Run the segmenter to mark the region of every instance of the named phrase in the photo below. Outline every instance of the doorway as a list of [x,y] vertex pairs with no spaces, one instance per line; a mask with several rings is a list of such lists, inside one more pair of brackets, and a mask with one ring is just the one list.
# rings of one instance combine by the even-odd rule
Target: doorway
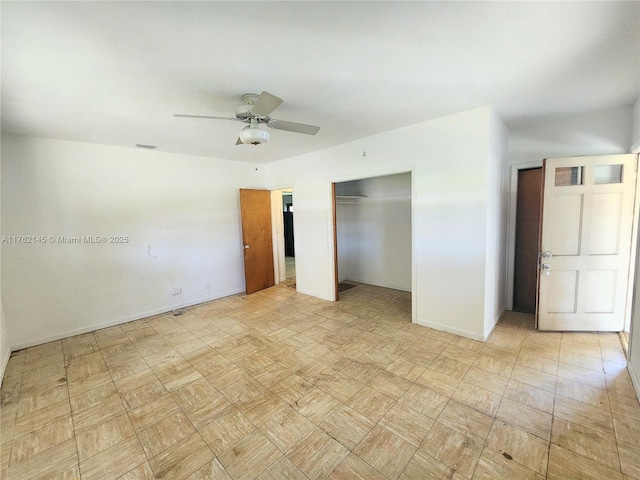
[[275,273],[275,282],[279,284],[285,282],[294,289],[296,285],[295,242],[293,217],[294,213],[293,198],[293,188],[290,187],[271,191],[271,206],[273,250],[273,261]]
[[536,309],[537,293],[538,246],[540,230],[540,219],[542,188],[542,167],[518,170],[517,186],[516,219],[514,267],[513,306],[513,311],[531,314],[535,314]]
[[334,232],[336,301],[340,291],[353,284],[367,284],[407,292],[412,292],[412,172],[403,173],[356,179],[333,184],[334,216]]

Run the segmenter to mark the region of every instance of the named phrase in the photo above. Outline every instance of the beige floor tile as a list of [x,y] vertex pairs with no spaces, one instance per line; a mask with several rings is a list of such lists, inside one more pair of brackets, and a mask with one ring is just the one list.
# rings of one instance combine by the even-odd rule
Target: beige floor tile
[[395,402],[395,400],[379,392],[368,387],[363,387],[358,393],[349,400],[346,404],[347,405],[375,422],[379,421],[388,411]]
[[353,453],[351,453],[336,467],[328,478],[328,480],[384,480],[387,478],[381,474]]
[[500,404],[502,397],[499,395],[469,383],[463,382],[459,386],[453,395],[451,399],[492,417],[495,415]]
[[276,395],[268,390],[264,395],[261,395],[243,404],[238,407],[242,414],[250,420],[254,425],[259,426],[261,425],[280,412],[289,406],[288,404],[282,400]]
[[556,395],[585,403],[589,405],[610,411],[610,405],[606,388],[599,388],[562,378],[558,378],[556,388]]
[[73,425],[71,417],[67,417],[63,419],[22,436],[14,438],[11,451],[10,465],[14,465],[38,454],[39,453],[63,443],[68,440],[74,438]]
[[274,416],[260,427],[263,434],[277,447],[284,453],[288,452],[293,446],[301,440],[315,428],[315,424],[299,413],[291,407],[288,407]]
[[463,381],[465,382],[490,391],[499,395],[503,395],[508,384],[509,379],[505,377],[480,368],[476,366],[472,366],[464,377]]
[[160,380],[156,380],[142,385],[136,388],[130,390],[122,394],[122,399],[125,406],[128,411],[133,410],[153,401],[161,398],[167,395],[167,391]]
[[487,438],[493,422],[493,417],[462,404],[452,400],[450,400],[438,418],[438,421],[483,444]]
[[399,402],[435,420],[440,414],[449,400],[448,397],[442,395],[428,388],[415,384],[399,399]]
[[112,398],[81,411],[73,415],[73,422],[76,435],[82,432],[95,427],[107,421],[127,413],[120,397],[112,397]]
[[543,440],[536,436],[511,426],[503,422],[496,420],[493,425],[487,441],[487,447],[502,455],[506,458],[522,465],[542,475],[546,475],[548,455],[549,442]]
[[556,384],[557,376],[548,374],[517,364],[516,364],[511,374],[511,379],[552,393],[556,393]]
[[215,455],[219,455],[240,441],[256,429],[254,425],[235,408],[230,409],[219,415],[204,426],[199,428],[199,432]]
[[419,449],[423,451],[467,478],[471,478],[474,471],[482,450],[482,445],[449,427],[438,422],[437,421],[427,435]]
[[237,406],[247,402],[257,397],[265,394],[268,390],[257,381],[249,377],[245,377],[234,383],[224,386],[220,388],[221,393],[232,403]]
[[545,475],[541,474],[529,469],[514,461],[509,459],[498,453],[486,449],[482,452],[473,476],[474,480],[516,479],[523,480],[544,480]]
[[635,446],[640,447],[640,419],[634,419],[617,414],[613,414],[613,419],[616,439]]
[[[379,365],[368,362],[358,360],[354,360],[344,368],[343,368],[341,372],[351,378],[363,384],[367,383],[377,375],[383,369]],[[392,364],[391,364],[386,368],[389,369]]]
[[294,374],[287,377],[269,388],[272,391],[286,402],[292,404],[306,395],[316,388],[313,384]]
[[139,443],[137,437],[133,436],[95,455],[80,463],[80,469],[83,480],[88,479],[117,478],[125,474],[143,463],[147,460]]
[[189,480],[232,480],[224,468],[216,458],[215,458],[197,470],[186,478]]
[[426,480],[439,480],[447,478],[452,478],[453,471],[445,465],[421,450],[417,450],[416,452],[409,462],[399,478],[402,480],[411,480],[415,479]]
[[516,364],[547,374],[556,375],[558,370],[558,361],[557,359],[558,355],[557,352],[555,358],[550,358],[539,353],[523,347],[518,356]]
[[330,414],[341,405],[341,402],[336,399],[319,388],[315,388],[309,392],[309,393],[292,403],[291,406],[314,423],[314,424],[318,425]]
[[255,479],[258,480],[281,480],[285,479],[290,480],[307,480],[307,477],[289,460],[285,456],[281,457]]
[[206,444],[198,434],[194,434],[185,441],[172,446],[155,457],[149,460],[150,465],[156,478],[163,478],[175,480],[180,480],[187,477],[201,468],[213,460],[214,456]]
[[420,446],[426,435],[436,421],[412,409],[401,403],[396,403],[379,422],[380,426],[384,427],[402,438],[416,446]]
[[380,426],[375,426],[356,447],[353,452],[370,465],[390,479],[397,479],[415,452],[417,447],[399,437],[392,432]]
[[619,439],[617,443],[622,473],[634,478],[640,478],[640,449],[636,446],[620,441]]
[[609,468],[599,463],[574,453],[552,443],[550,447],[547,475],[547,480],[562,480],[571,479],[592,480],[622,480],[622,474],[618,471]]
[[53,384],[39,385],[29,388],[22,387],[18,404],[17,416],[20,417],[51,405],[60,401],[69,399],[68,389],[66,383],[60,384]]
[[614,435],[613,418],[611,414],[606,410],[588,405],[584,403],[558,396],[556,396],[554,406],[554,416],[588,427],[606,435]]
[[131,470],[117,480],[155,480],[155,477],[151,468],[147,461]]
[[220,393],[216,391],[213,395],[206,397],[198,402],[191,405],[183,411],[196,428],[199,429],[211,422],[214,418],[228,410],[234,406]]
[[[160,315],[12,353],[0,392],[0,477],[9,478],[113,478],[227,479],[237,477],[268,479],[307,478],[304,470],[283,455],[299,452],[297,460],[313,477],[382,479],[377,468],[404,479],[536,478],[545,472],[545,455],[551,449],[547,478],[632,478],[639,477],[640,408],[617,334],[547,333],[533,330],[533,316],[506,311],[486,344],[410,323],[411,295],[393,290],[362,285],[343,292],[338,304],[301,295],[284,285],[248,296],[238,295],[189,308],[183,316]],[[386,439],[401,446],[389,462],[376,446]],[[212,450],[232,461],[246,456],[228,472]],[[404,462],[402,454],[420,445],[401,472],[391,465]],[[66,422],[73,426],[62,437],[56,427]],[[348,450],[359,449],[367,461]],[[321,449],[302,454],[305,447]]]
[[294,464],[311,480],[318,479],[324,479],[338,466],[349,453],[349,450],[337,441],[332,438],[322,430],[320,428],[316,428],[289,451],[286,457]]
[[375,425],[375,422],[357,411],[345,405],[341,405],[320,424],[319,427],[351,451]]
[[553,412],[555,395],[545,390],[522,383],[515,380],[510,380],[504,395],[507,398],[511,400],[528,406],[544,412],[552,414]]
[[279,458],[282,454],[262,433],[256,430],[232,448],[224,452],[218,456],[219,461],[234,479],[253,479],[265,470]]
[[184,410],[190,406],[210,396],[215,396],[219,392],[204,378],[200,378],[192,382],[188,383],[177,389],[171,391],[171,395],[178,405]]
[[544,440],[549,441],[551,432],[552,419],[552,415],[516,402],[503,398],[495,418],[534,435],[538,436]]
[[434,360],[428,368],[437,372],[457,379],[462,380],[470,368],[471,364],[463,362],[447,356],[440,355],[439,357]]
[[66,472],[71,471],[78,466],[78,463],[75,439],[70,439],[52,448],[46,450],[30,457],[24,461],[8,467],[6,471],[6,480],[21,480],[35,478],[53,478]]
[[601,372],[597,372],[592,370],[577,366],[568,364],[560,364],[558,368],[558,377],[564,378],[599,388],[606,388],[606,383],[605,374]]
[[391,398],[398,400],[408,389],[413,383],[392,373],[383,370],[370,381],[368,382],[367,386],[382,393]]
[[431,369],[427,369],[416,379],[415,383],[428,388],[446,397],[450,398],[461,383],[461,380],[444,374]]
[[[16,437],[23,435],[63,419],[71,415],[70,405],[68,400],[63,400],[16,418],[13,428],[13,436]],[[2,416],[4,416],[7,407],[3,406]]]
[[514,366],[514,362],[494,357],[486,354],[480,353],[473,365],[488,372],[508,378],[510,376]]
[[140,442],[148,458],[152,458],[173,445],[182,441],[197,431],[182,412],[178,412],[165,418],[149,427],[137,433]]
[[613,436],[605,435],[582,425],[573,423],[563,419],[555,417],[553,423],[551,442],[580,455],[591,459],[616,470],[620,470],[620,465],[615,438]]
[[149,402],[142,406],[128,412],[131,421],[136,431],[140,431],[146,429],[170,415],[175,413],[179,410],[179,406],[168,393],[156,400]]
[[403,358],[398,358],[386,367],[386,371],[390,372],[411,382],[415,382],[420,375],[426,370],[426,368],[415,363],[409,361]]
[[85,431],[76,435],[76,438],[79,460],[83,461],[135,435],[135,431],[127,415],[125,414],[105,422],[91,429]]

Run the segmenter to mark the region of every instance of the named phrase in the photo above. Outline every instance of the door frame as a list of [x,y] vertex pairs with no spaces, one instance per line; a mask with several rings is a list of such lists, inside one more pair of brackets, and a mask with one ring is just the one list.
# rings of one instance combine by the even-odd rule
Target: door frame
[[517,210],[518,178],[520,170],[528,170],[534,168],[542,168],[543,160],[529,162],[516,164],[511,165],[509,211],[507,247],[507,270],[506,295],[507,297],[506,310],[513,310],[514,279],[515,261],[516,222]]
[[[283,209],[282,192],[285,190],[293,190],[293,186],[287,186],[276,189],[270,189],[271,199],[272,236],[273,252],[274,274],[276,285],[286,280],[286,272],[284,246],[284,224],[282,216]],[[296,237],[294,232],[294,250],[295,248]],[[295,222],[294,229],[295,231]]]
[[412,311],[411,315],[412,323],[417,323],[417,298],[419,293],[417,287],[416,242],[415,243],[416,222],[416,211],[417,179],[416,169],[414,165],[407,165],[394,168],[388,168],[372,170],[329,178],[326,185],[328,198],[330,203],[330,209],[328,221],[329,229],[329,236],[327,240],[330,246],[330,254],[334,255],[330,267],[332,269],[331,282],[331,291],[334,295],[333,301],[338,301],[338,256],[335,191],[335,184],[344,182],[399,174],[409,173],[411,177],[411,293]]
[[[507,238],[507,280],[506,284],[507,306],[507,310],[513,310],[514,275],[515,259],[515,237],[517,206],[518,180],[519,171],[543,166],[543,160],[520,163],[511,165],[510,184],[509,214]],[[629,332],[631,323],[633,299],[633,289],[636,267],[635,259],[638,254],[638,234],[640,219],[640,171],[636,178],[636,183],[634,205],[633,213],[634,217],[632,229],[631,251],[628,280],[627,297],[625,312],[625,316],[624,331]],[[640,146],[632,153],[639,154]]]

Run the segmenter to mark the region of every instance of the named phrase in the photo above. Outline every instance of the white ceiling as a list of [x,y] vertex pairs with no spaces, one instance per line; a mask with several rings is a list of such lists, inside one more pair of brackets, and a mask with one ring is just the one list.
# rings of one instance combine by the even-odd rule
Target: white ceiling
[[[633,104],[639,96],[640,48],[640,2],[265,2],[1,2],[2,128],[5,132],[130,147],[137,143],[157,145],[162,151],[266,163],[484,105],[492,105],[508,124],[542,116],[590,111]],[[285,101],[273,114],[273,118],[322,126],[315,137],[272,129],[269,144],[235,146],[242,123],[214,120],[174,118],[173,113],[232,116],[244,93],[266,90]]]

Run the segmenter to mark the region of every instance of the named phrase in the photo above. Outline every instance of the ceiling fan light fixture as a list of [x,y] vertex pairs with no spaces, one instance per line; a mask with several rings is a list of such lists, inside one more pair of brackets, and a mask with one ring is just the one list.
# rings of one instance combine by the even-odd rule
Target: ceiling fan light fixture
[[268,142],[270,137],[270,133],[266,130],[260,129],[259,127],[249,126],[241,131],[239,135],[240,140],[244,144],[251,144],[256,145]]

